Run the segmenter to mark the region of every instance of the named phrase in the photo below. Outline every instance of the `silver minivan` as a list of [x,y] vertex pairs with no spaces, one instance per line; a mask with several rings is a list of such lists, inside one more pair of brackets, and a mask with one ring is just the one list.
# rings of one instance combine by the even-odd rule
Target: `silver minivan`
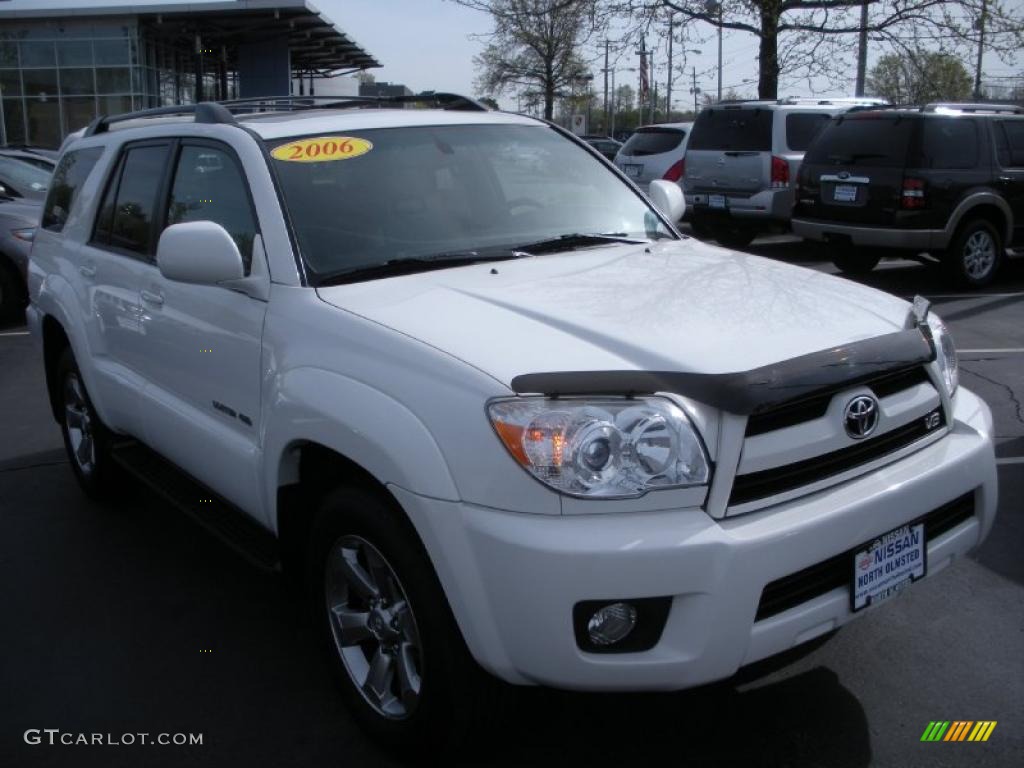
[[614,163],[646,193],[652,180],[662,179],[681,183],[684,171],[684,159],[693,123],[682,122],[642,126],[633,133],[617,153]]
[[858,106],[885,103],[877,99],[784,99],[723,103],[703,109],[694,124],[686,152],[684,185],[687,207],[694,230],[700,235],[712,237],[728,247],[744,247],[760,232],[787,228],[793,207],[796,175],[806,149],[832,116]]

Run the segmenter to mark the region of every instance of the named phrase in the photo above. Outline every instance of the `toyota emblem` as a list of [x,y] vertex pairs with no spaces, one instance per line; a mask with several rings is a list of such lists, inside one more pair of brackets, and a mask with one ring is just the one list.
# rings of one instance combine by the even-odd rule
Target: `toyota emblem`
[[871,435],[877,426],[879,414],[878,403],[872,396],[862,395],[849,400],[844,412],[844,424],[847,434],[853,439],[862,439]]

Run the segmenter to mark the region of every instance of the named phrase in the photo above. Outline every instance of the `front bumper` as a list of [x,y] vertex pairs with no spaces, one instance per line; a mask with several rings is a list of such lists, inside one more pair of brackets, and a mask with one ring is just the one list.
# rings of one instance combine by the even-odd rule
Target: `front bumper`
[[[998,498],[990,412],[980,399],[962,388],[956,399],[954,427],[945,438],[882,469],[830,489],[751,514],[715,521],[698,508],[663,512],[560,517],[514,513],[427,498],[392,488],[423,538],[471,652],[482,665],[506,681],[584,690],[675,690],[729,677],[744,665],[784,651],[838,627],[862,614],[851,613],[848,588],[838,588],[761,621],[754,621],[761,593],[768,583],[825,560],[921,516],[966,493],[975,494],[975,515],[927,543],[928,579],[979,544],[992,528]],[[578,649],[572,626],[572,607],[581,600],[611,600],[670,595],[671,607],[661,639],[648,651],[618,654],[592,654]]]
[[793,233],[807,240],[825,241],[830,237],[839,236],[850,241],[853,245],[902,249],[920,252],[934,248],[944,248],[948,243],[948,236],[945,230],[919,229],[901,229],[878,226],[852,226],[825,221],[794,218],[791,223]]

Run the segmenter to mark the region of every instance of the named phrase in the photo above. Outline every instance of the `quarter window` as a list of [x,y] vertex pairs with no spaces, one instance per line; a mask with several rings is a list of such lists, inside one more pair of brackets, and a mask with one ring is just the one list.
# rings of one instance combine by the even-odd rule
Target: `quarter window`
[[1014,120],[997,121],[995,128],[999,164],[1004,167],[1010,167],[1019,168],[1024,167],[1024,121]]
[[153,217],[169,148],[165,145],[149,145],[129,148],[121,162],[117,182],[109,185],[97,220],[95,241],[140,254],[148,254],[152,252]]
[[53,174],[41,221],[42,229],[58,232],[63,229],[79,191],[101,155],[103,150],[100,146],[66,153]]
[[975,168],[978,161],[978,135],[975,121],[964,118],[932,118],[923,120],[923,129],[921,167],[925,168],[950,170]]
[[225,151],[207,146],[186,145],[181,148],[168,205],[166,225],[196,221],[212,221],[222,226],[236,242],[248,275],[251,263],[253,242],[257,230],[244,177],[233,157]]

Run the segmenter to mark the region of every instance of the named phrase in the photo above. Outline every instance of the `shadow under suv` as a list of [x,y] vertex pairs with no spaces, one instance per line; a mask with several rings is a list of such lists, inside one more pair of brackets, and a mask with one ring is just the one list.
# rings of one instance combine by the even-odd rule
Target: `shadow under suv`
[[987,285],[994,279],[1005,256],[1005,247],[1024,243],[1024,108],[985,104],[931,104],[924,107],[874,110],[849,113],[835,117],[809,148],[800,171],[792,226],[795,233],[807,239],[828,242],[835,265],[845,272],[855,274],[871,271],[883,256],[928,253],[939,259],[954,281],[973,286]]

